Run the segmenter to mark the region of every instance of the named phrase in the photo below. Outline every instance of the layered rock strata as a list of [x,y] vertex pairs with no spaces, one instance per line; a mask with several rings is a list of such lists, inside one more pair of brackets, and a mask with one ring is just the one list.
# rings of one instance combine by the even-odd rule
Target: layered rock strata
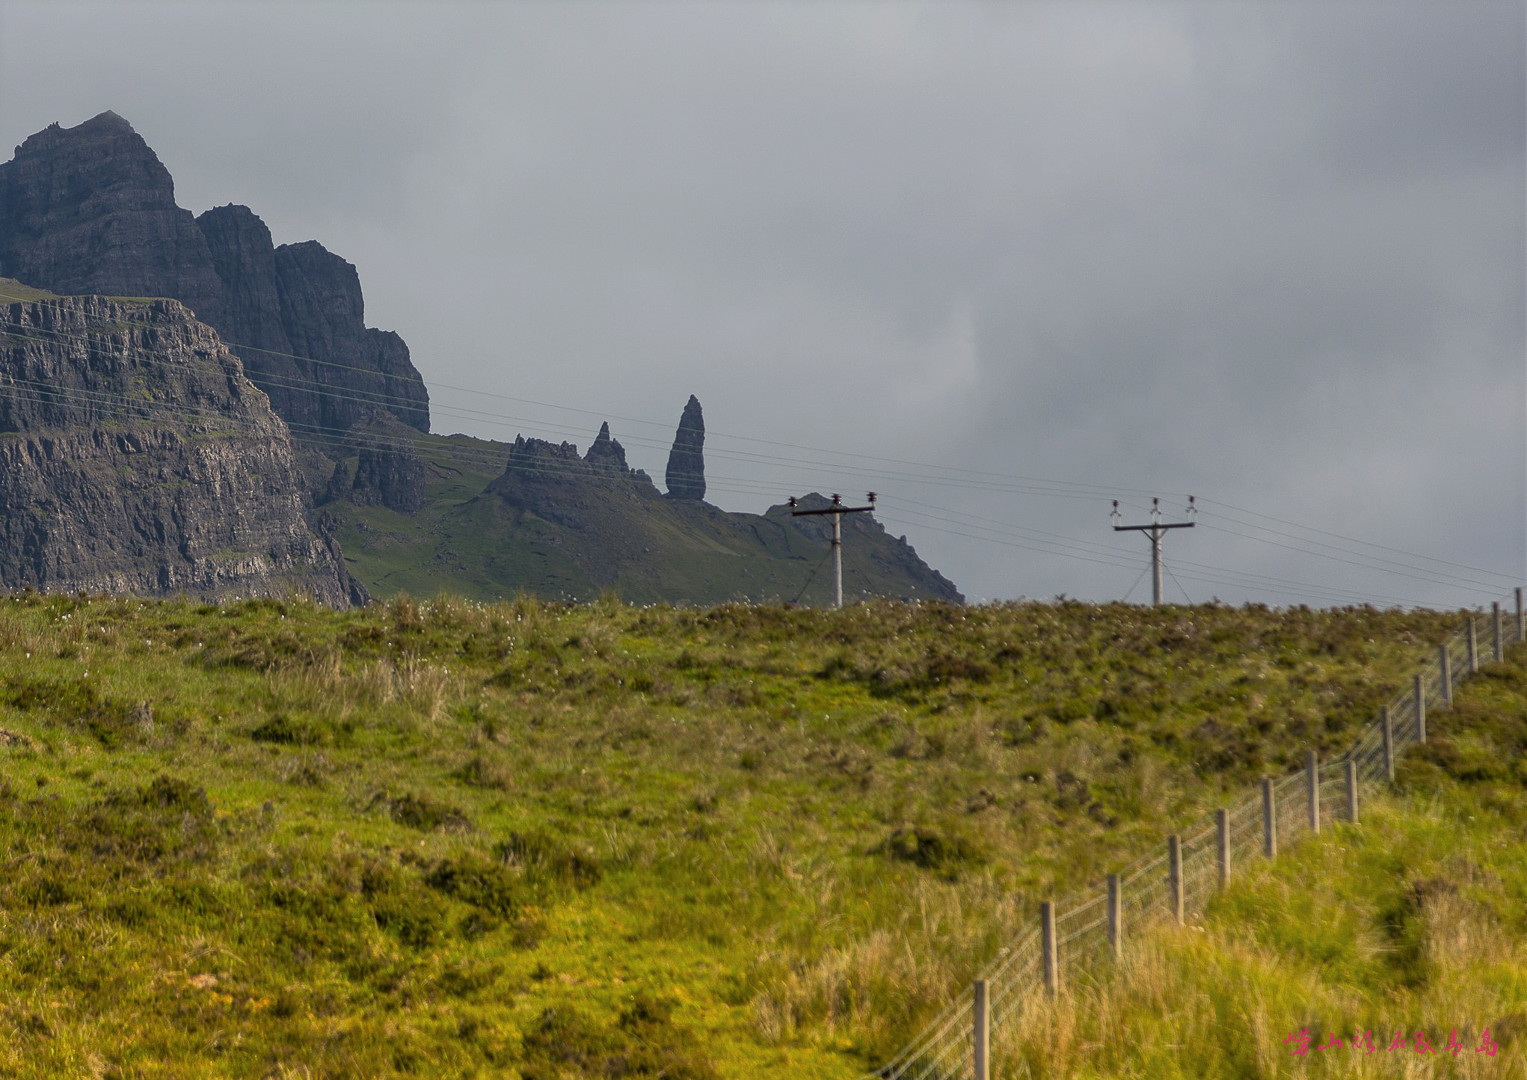
[[286,428],[216,334],[173,299],[123,304],[96,295],[0,304],[0,585],[6,588],[216,597],[304,591],[333,606],[364,602],[366,591],[350,579],[332,535],[315,532],[306,520],[303,487]]

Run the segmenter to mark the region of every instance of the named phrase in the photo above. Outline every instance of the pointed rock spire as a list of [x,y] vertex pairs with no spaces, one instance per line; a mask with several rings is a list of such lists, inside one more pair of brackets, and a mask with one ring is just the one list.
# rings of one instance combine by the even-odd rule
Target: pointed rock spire
[[701,405],[695,396],[691,395],[681,417],[666,468],[666,483],[669,496],[680,499],[703,500],[706,490],[703,459],[704,425]]

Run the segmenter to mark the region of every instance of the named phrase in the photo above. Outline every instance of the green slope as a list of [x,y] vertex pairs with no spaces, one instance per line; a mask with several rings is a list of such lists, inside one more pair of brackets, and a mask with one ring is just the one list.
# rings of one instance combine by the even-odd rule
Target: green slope
[[[340,614],[295,601],[226,606],[16,596],[0,603],[0,799],[0,1075],[851,1077],[890,1055],[1032,917],[1036,899],[1120,865],[1266,770],[1290,766],[1305,746],[1343,746],[1457,617],[1427,612],[1049,606],[857,605],[841,613],[740,605],[705,610],[401,600]],[[1521,899],[1505,847],[1491,861],[1479,888],[1507,903]],[[1520,790],[1499,787],[1473,811],[1484,822],[1519,822]],[[1473,769],[1477,753],[1415,767]],[[1502,780],[1520,786],[1519,747]]]
[[1517,648],[1507,664],[1491,664],[1461,689],[1457,706],[1433,716],[1429,742],[1400,760],[1395,790],[1363,806],[1360,825],[1337,824],[1285,851],[1274,863],[1253,859],[1210,904],[1204,916],[1183,928],[1159,927],[1127,951],[1123,964],[1063,993],[1053,1004],[1038,996],[997,1035],[996,1075],[1091,1077],[1472,1077],[1527,1077],[1527,654]]

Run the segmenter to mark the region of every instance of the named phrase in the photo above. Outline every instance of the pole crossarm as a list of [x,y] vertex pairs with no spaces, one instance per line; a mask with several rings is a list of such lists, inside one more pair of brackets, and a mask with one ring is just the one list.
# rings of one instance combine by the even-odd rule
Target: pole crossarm
[[791,516],[809,516],[874,511],[874,506],[855,507],[840,506],[830,508],[814,510],[791,510]]
[[788,501],[792,517],[829,515],[833,517],[831,545],[834,567],[834,609],[842,609],[842,538],[841,533],[842,515],[850,513],[871,512],[875,509],[876,492],[868,492],[869,505],[858,507],[843,506],[840,494],[832,494],[832,505],[826,508],[810,510],[797,510],[798,502],[793,496]]
[[[1161,555],[1163,535],[1167,530],[1194,527],[1196,521],[1170,522],[1161,522],[1160,517],[1159,497],[1152,502],[1152,522],[1148,524],[1124,525],[1118,523],[1121,519],[1118,500],[1114,500],[1112,514],[1114,531],[1139,531],[1149,535],[1151,543],[1152,604],[1157,607],[1163,603],[1163,565]],[[1197,514],[1194,497],[1189,496],[1188,511],[1190,518]]]
[[[1150,532],[1156,530],[1164,530],[1178,528],[1190,528],[1195,526],[1195,522],[1179,522],[1177,523],[1165,523],[1150,525],[1113,526],[1114,531],[1139,531]],[[831,511],[815,511],[819,513],[825,513]]]

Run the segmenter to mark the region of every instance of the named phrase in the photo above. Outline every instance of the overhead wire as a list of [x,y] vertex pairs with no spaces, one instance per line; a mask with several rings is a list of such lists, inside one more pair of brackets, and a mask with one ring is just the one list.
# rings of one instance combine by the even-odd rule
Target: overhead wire
[[[1237,579],[1218,583],[1255,588],[1274,586],[1292,586],[1298,590],[1309,590],[1337,599],[1361,602],[1384,600],[1408,604],[1416,602],[1400,597],[1394,597],[1231,569],[1177,558],[1174,564]],[[1043,534],[1092,549],[1088,554],[1118,558],[1120,565],[1135,566],[1136,561],[1133,555],[1125,555],[1121,548],[1053,533]],[[994,521],[901,497],[884,497],[886,502],[893,505],[910,502],[951,517],[975,518],[981,521]],[[1027,539],[1024,533],[1043,530],[1018,529],[1014,527],[977,525],[956,521],[965,526]],[[924,522],[939,519],[913,511],[902,511],[924,520],[918,527],[930,527]],[[1068,551],[1036,547],[1035,550],[1053,554],[1072,554]],[[1051,540],[1035,541],[1047,544],[1056,544]]]
[[1467,564],[1458,563],[1432,556],[1427,556],[1388,546],[1347,536],[1327,530],[1294,522],[1281,518],[1242,508],[1214,499],[1199,499],[1199,504],[1210,503],[1241,513],[1301,529],[1394,553],[1409,556],[1503,578],[1510,584],[1516,581],[1515,575],[1485,569]]

